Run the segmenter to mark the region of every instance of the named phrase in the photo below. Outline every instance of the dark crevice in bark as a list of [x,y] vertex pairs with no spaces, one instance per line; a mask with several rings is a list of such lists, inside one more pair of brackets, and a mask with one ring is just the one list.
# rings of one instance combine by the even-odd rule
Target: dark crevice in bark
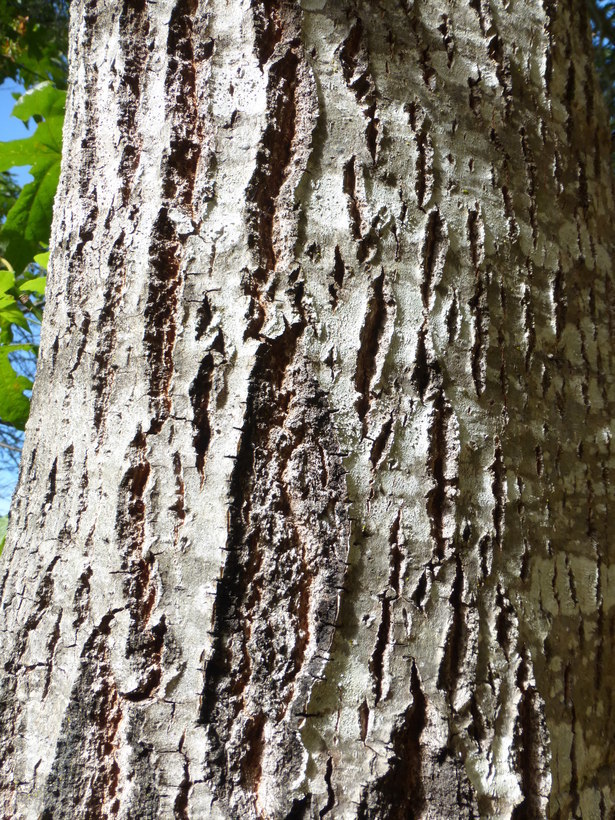
[[298,81],[299,49],[290,47],[269,66],[267,97],[267,124],[257,153],[255,170],[246,191],[249,214],[249,246],[255,250],[258,264],[254,277],[261,284],[276,267],[276,254],[273,238],[273,230],[277,199],[287,174],[292,155],[293,141],[295,135],[297,111],[296,92]]
[[480,87],[482,79],[480,70],[477,70],[478,77],[475,79],[471,77],[468,78],[467,82],[469,90],[468,101],[469,106],[475,117],[481,119],[481,111],[482,95]]
[[507,358],[506,341],[501,323],[498,328],[498,337],[497,342],[500,359],[499,378],[499,382],[501,390],[502,402],[502,417],[505,424],[509,422],[509,412],[508,407],[509,395],[509,381],[506,364]]
[[358,714],[360,737],[361,742],[365,742],[367,735],[369,723],[369,716],[370,710],[366,699],[364,699],[358,709]]
[[73,629],[78,630],[88,616],[89,606],[90,586],[90,582],[93,572],[92,568],[88,565],[79,578],[75,591],[73,601],[73,610],[75,613],[75,617],[72,623]]
[[49,473],[47,494],[46,493],[42,507],[42,513],[44,516],[44,510],[52,505],[56,493],[57,473],[57,458],[55,458],[52,465]]
[[212,320],[213,316],[211,305],[207,295],[203,295],[201,303],[197,311],[197,320],[195,334],[195,340],[199,342],[207,330]]
[[150,277],[148,299],[145,311],[146,323],[144,342],[146,346],[149,375],[150,399],[153,416],[149,433],[156,434],[160,430],[171,409],[170,386],[173,370],[173,350],[176,334],[176,312],[179,299],[181,247],[180,243],[168,238],[174,236],[174,226],[169,218],[167,208],[162,208],[154,230],[156,239],[152,247],[150,261],[152,272]]
[[493,476],[492,487],[492,491],[494,499],[494,506],[492,515],[494,524],[495,538],[495,543],[498,549],[502,549],[502,539],[505,516],[506,490],[506,470],[503,462],[501,446],[497,439],[494,454],[494,460],[490,467]]
[[335,797],[332,785],[332,779],[333,763],[332,758],[330,755],[327,760],[326,769],[324,778],[327,788],[327,802],[323,808],[319,813],[319,817],[322,818],[326,816],[335,806]]
[[150,407],[153,415],[149,432],[155,434],[159,432],[171,409],[170,387],[173,371],[173,352],[177,330],[177,312],[182,283],[181,265],[184,240],[170,214],[172,209],[180,209],[189,221],[193,218],[192,200],[202,141],[198,104],[196,94],[196,70],[193,37],[194,16],[198,5],[197,0],[179,0],[174,7],[169,24],[167,46],[168,63],[165,84],[167,109],[170,113],[172,126],[169,144],[162,171],[162,187],[163,202],[153,229],[149,255],[151,269],[145,315],[144,343],[147,354]]
[[389,564],[390,571],[389,578],[389,586],[394,591],[396,598],[400,595],[401,573],[401,567],[404,556],[400,544],[401,514],[401,510],[399,510],[389,532],[389,544],[391,548]]
[[338,246],[336,245],[334,256],[334,266],[331,275],[333,281],[329,286],[329,293],[331,297],[331,302],[334,309],[337,305],[338,299],[338,293],[343,285],[345,273],[345,265]]
[[497,615],[495,623],[496,629],[496,639],[502,650],[507,661],[510,661],[510,654],[514,644],[516,629],[516,620],[514,610],[510,602],[505,595],[500,584],[498,583],[495,602],[497,610]]
[[[446,226],[442,220],[437,207],[428,216],[422,250],[422,270],[421,293],[423,305],[423,322],[418,334],[414,368],[411,376],[411,380],[418,392],[423,403],[428,388],[441,385],[442,379],[439,363],[432,358],[427,345],[427,340],[429,329],[430,304],[434,288],[434,283],[437,274],[441,274],[445,263],[448,246],[446,239]],[[410,106],[410,112],[411,122],[417,116],[415,107]]]
[[145,75],[148,56],[147,40],[149,31],[146,0],[124,0],[120,17],[118,29],[120,37],[119,45],[122,53],[124,70],[122,74],[121,91],[119,102],[120,115],[118,125],[121,136],[121,157],[117,176],[122,182],[122,205],[126,207],[130,199],[135,174],[139,163],[141,151],[141,141],[137,135],[136,120],[140,103],[142,80]]
[[422,128],[416,136],[418,154],[416,164],[416,181],[415,190],[419,207],[421,208],[428,202],[431,197],[434,182],[433,169],[433,162],[434,152],[430,137]]
[[475,288],[474,295],[468,304],[473,314],[473,341],[471,355],[471,370],[476,392],[479,397],[483,394],[486,384],[486,369],[487,351],[489,340],[489,311],[486,286],[481,272],[477,267],[476,271]]
[[285,27],[283,15],[284,11],[284,0],[252,0],[251,5],[255,35],[255,48],[261,70],[272,56],[276,46],[282,39]]
[[409,122],[414,133],[414,138],[417,149],[417,156],[415,164],[415,194],[420,209],[427,204],[432,194],[434,183],[434,173],[433,169],[434,149],[429,131],[431,124],[423,108],[415,100],[406,105],[405,109],[408,113]]
[[[322,664],[315,650],[326,652],[332,639],[337,615],[338,590],[343,584],[345,548],[339,541],[338,524],[345,528],[345,478],[325,396],[301,365],[293,365],[306,320],[301,320],[272,342],[261,344],[252,373],[239,448],[231,479],[227,555],[215,600],[214,647],[206,666],[200,721],[208,727],[210,765],[216,793],[226,800],[238,788],[250,806],[264,746],[256,740],[268,725],[286,733],[292,747],[299,742],[294,718],[281,722],[292,704],[291,716],[304,711],[317,668]],[[250,732],[258,708],[260,730]],[[243,739],[239,747],[234,739],[240,725]],[[296,296],[299,312],[302,289],[298,289]]]
[[437,272],[441,273],[445,260],[447,248],[445,237],[445,227],[437,208],[430,212],[427,222],[423,247],[423,262],[421,292],[424,310],[429,311],[434,285],[434,277]]
[[465,621],[465,611],[466,607],[463,601],[464,579],[461,558],[457,554],[456,559],[456,572],[449,599],[452,611],[451,621],[445,642],[443,658],[439,668],[437,684],[438,689],[447,693],[451,702],[458,682],[463,657],[465,652],[467,629]]
[[426,569],[421,575],[419,579],[416,587],[411,596],[411,599],[420,611],[423,609],[423,603],[427,589],[427,583],[428,581]]
[[488,535],[484,535],[479,542],[478,547],[480,558],[480,568],[484,579],[486,579],[491,573],[493,562],[493,539]]
[[188,809],[190,789],[192,785],[190,775],[189,762],[187,754],[183,749],[185,738],[185,731],[180,740],[178,751],[182,754],[184,760],[182,781],[180,782],[177,795],[174,804],[174,814],[175,820],[190,820],[190,815]]
[[537,171],[533,153],[530,147],[525,128],[521,127],[519,131],[521,146],[524,159],[527,183],[527,194],[529,198],[529,202],[528,211],[533,240],[534,249],[536,248],[538,237],[538,226],[536,194],[536,179]]
[[384,655],[389,642],[391,623],[391,604],[385,591],[381,596],[381,617],[374,649],[368,665],[370,673],[372,677],[372,687],[374,698],[374,705],[378,705],[382,695],[382,688],[384,668]]
[[179,525],[185,518],[186,513],[185,506],[185,485],[183,477],[183,472],[181,458],[179,451],[173,454],[173,468],[175,477],[176,491],[176,502],[169,508],[176,513]]
[[294,798],[291,809],[283,820],[305,820],[308,812],[309,812],[312,798],[311,794],[307,794],[302,798]]
[[347,85],[353,89],[359,101],[372,89],[372,83],[368,65],[368,55],[365,47],[363,25],[361,19],[357,17],[352,25],[348,34],[339,49],[339,56],[345,81]]
[[90,315],[88,313],[84,313],[82,321],[79,330],[79,340],[74,363],[70,371],[71,376],[78,368],[80,364],[88,342],[89,340]]
[[117,332],[117,319],[126,277],[124,239],[124,234],[122,231],[114,243],[107,261],[108,272],[103,302],[97,321],[96,334],[97,343],[94,358],[93,378],[94,410],[94,426],[100,438],[104,430],[104,421],[106,417],[109,398],[114,380],[114,372],[111,366],[112,355],[115,348]]
[[[348,205],[351,224],[351,229],[352,235],[355,240],[362,240],[361,218],[356,191],[356,159],[353,155],[344,165],[343,174],[343,189],[348,198]],[[365,260],[364,252],[361,242],[357,252],[357,257],[360,263]]]
[[451,299],[450,307],[447,313],[446,319],[448,342],[451,346],[456,339],[458,333],[459,313],[459,305],[457,292],[454,290],[452,301]]
[[275,36],[277,42],[269,62],[267,92],[267,122],[257,152],[255,169],[246,191],[248,210],[249,246],[254,253],[255,267],[251,270],[245,270],[242,283],[249,300],[245,338],[258,339],[277,285],[272,277],[283,247],[276,247],[275,227],[283,214],[298,231],[301,217],[296,214],[292,197],[286,196],[284,186],[293,173],[305,171],[311,149],[312,134],[317,122],[307,123],[305,106],[309,99],[314,107],[318,107],[316,89],[311,80],[310,70],[305,61],[300,40],[300,11],[289,4],[273,4],[281,27]]
[[483,255],[481,239],[482,229],[482,222],[481,215],[477,207],[469,211],[468,216],[467,226],[470,251],[470,256],[474,270],[478,271]]
[[370,453],[370,461],[374,470],[376,469],[381,459],[390,436],[393,425],[393,414],[382,426],[378,434],[373,443]]
[[387,313],[383,292],[384,276],[384,270],[371,282],[371,291],[368,301],[367,308],[360,334],[360,345],[355,370],[355,387],[359,395],[355,405],[362,427],[362,435],[365,436],[367,431],[366,417],[370,406],[370,386],[376,371],[376,359]]
[[510,62],[506,57],[504,51],[504,46],[502,38],[496,33],[490,39],[488,45],[488,53],[490,58],[494,61],[496,70],[496,76],[501,87],[504,104],[504,120],[508,121],[511,115],[513,106],[513,98],[512,75]]
[[[412,661],[410,689],[412,697],[412,702],[393,731],[391,739],[393,758],[388,772],[375,783],[364,798],[363,816],[386,817],[390,820],[418,820],[422,815],[425,805],[425,788],[423,778],[424,763],[421,736],[427,724],[427,701],[422,689],[416,664]],[[368,814],[368,804],[375,809],[374,814]]]
[[423,324],[418,334],[414,368],[412,373],[411,380],[420,396],[422,402],[424,401],[426,392],[432,381],[437,381],[440,377],[440,372],[438,363],[431,360],[428,355],[425,339],[427,332],[427,325]]
[[378,148],[378,139],[380,132],[380,120],[377,114],[377,107],[375,102],[366,109],[365,114],[368,121],[365,131],[365,135],[367,147],[372,160],[372,163],[375,167]]
[[562,265],[560,260],[553,282],[553,292],[554,312],[556,335],[556,339],[560,341],[566,322],[567,306],[567,302],[565,282],[565,276],[563,270]]
[[130,691],[122,693],[123,697],[132,701],[141,701],[151,696],[159,684],[162,672],[161,659],[166,628],[165,615],[151,628],[149,623],[157,595],[155,581],[153,577],[154,559],[151,553],[143,554],[146,508],[144,495],[151,468],[146,456],[146,436],[140,431],[131,444],[129,455],[131,464],[120,483],[116,520],[117,539],[122,553],[121,567],[126,574],[124,585],[124,593],[130,615],[130,624],[126,648],[126,656],[129,660],[137,678],[136,684]]
[[482,752],[483,743],[487,737],[487,733],[484,716],[480,707],[477,697],[476,692],[473,692],[471,696],[470,711],[472,721],[468,729],[468,733],[476,742]]
[[444,559],[448,540],[445,536],[445,516],[448,511],[450,488],[455,479],[447,478],[447,464],[449,457],[449,443],[447,439],[447,429],[452,410],[441,389],[434,400],[432,414],[432,422],[429,429],[428,471],[434,485],[427,494],[427,511],[430,522],[431,535],[435,545],[435,557],[439,561]]
[[88,197],[90,204],[89,209],[79,228],[78,239],[71,260],[71,269],[79,269],[83,264],[84,251],[87,243],[91,242],[94,237],[99,211],[96,202],[96,192],[92,192]]
[[447,56],[447,67],[451,69],[455,54],[455,39],[449,25],[449,16],[443,13],[440,18],[442,21],[437,30],[442,34],[442,40]]
[[431,63],[431,56],[430,49],[426,47],[419,48],[419,64],[422,70],[422,78],[425,85],[430,91],[436,91],[436,72]]
[[566,48],[568,61],[568,71],[563,101],[567,113],[566,122],[566,131],[569,144],[573,142],[572,138],[575,120],[573,106],[575,98],[576,78],[575,60],[570,59],[571,53],[571,47],[569,38]]
[[193,445],[196,455],[196,462],[198,471],[203,481],[205,461],[211,437],[211,430],[208,411],[210,394],[213,382],[214,368],[214,360],[212,354],[208,353],[202,360],[197,374],[189,389],[189,394],[193,410],[193,427],[195,431],[193,439]]
[[515,242],[519,236],[519,228],[516,220],[512,197],[508,188],[505,184],[501,188],[505,213],[509,223],[509,235],[511,242]]
[[[544,712],[536,688],[529,681],[529,667],[524,648],[521,653],[522,659],[518,669],[516,682],[521,692],[521,698],[518,709],[518,716],[515,726],[512,749],[516,757],[516,766],[521,778],[521,789],[524,800],[512,811],[511,820],[537,820],[544,817],[546,791],[544,774],[548,764],[548,753],[545,745],[546,737],[546,728]],[[574,801],[574,790],[571,783],[571,795]],[[573,809],[571,816],[576,816],[576,810]]]
[[477,14],[481,32],[483,36],[486,36],[487,29],[487,25],[484,11],[481,0],[469,0],[469,5]]
[[[108,639],[113,613],[108,613],[93,630],[83,647],[79,675],[72,689],[68,705],[65,712],[51,770],[46,782],[43,803],[45,812],[56,820],[71,820],[76,816],[99,817],[102,813],[115,817],[120,809],[117,794],[120,771],[117,757],[119,749],[117,732],[122,716],[121,702],[109,660]],[[88,773],[84,778],[84,767]]]
[[524,332],[526,343],[525,368],[529,372],[535,347],[536,336],[534,310],[533,312],[531,290],[529,285],[525,285],[522,299],[524,328]]
[[46,653],[45,660],[46,670],[45,677],[41,699],[44,700],[47,696],[51,680],[53,669],[54,654],[60,635],[60,627],[63,611],[64,610],[60,609],[50,636],[46,646]]
[[262,712],[258,712],[248,718],[244,727],[242,754],[239,767],[241,783],[252,792],[256,793],[261,777],[261,766],[265,743],[264,734],[266,723],[266,716]]

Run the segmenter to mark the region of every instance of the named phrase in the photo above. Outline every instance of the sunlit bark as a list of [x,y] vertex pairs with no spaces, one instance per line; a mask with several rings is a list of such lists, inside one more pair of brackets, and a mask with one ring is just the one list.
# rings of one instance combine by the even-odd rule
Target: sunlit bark
[[50,278],[37,381],[1,573],[2,740],[1,803],[5,818],[493,818],[608,818],[615,810],[613,701],[615,597],[611,431],[613,412],[613,202],[608,135],[580,0],[415,0],[157,0],[74,0],[71,12],[71,77],[62,178],[56,204]]

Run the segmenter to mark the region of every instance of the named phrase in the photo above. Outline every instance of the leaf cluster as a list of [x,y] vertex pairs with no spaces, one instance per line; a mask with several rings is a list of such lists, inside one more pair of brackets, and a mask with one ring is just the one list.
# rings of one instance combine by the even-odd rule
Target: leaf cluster
[[[67,45],[69,0],[0,0],[0,84],[10,78],[26,91],[22,95],[14,94],[16,102],[12,115],[24,122],[24,139],[0,144],[0,485],[6,469],[14,474],[19,461],[24,426],[29,413],[29,394],[35,370],[39,325],[42,315],[50,229],[54,197],[59,176],[67,73]],[[21,188],[11,170],[21,166],[29,166],[32,180]]]
[[[27,89],[18,99],[11,113],[32,129],[32,133],[23,139],[0,143],[0,171],[6,181],[6,195],[2,203],[4,220],[0,227],[0,442],[5,461],[20,449],[9,441],[11,429],[22,431],[28,418],[30,401],[27,394],[32,387],[32,380],[27,370],[36,358],[38,349],[32,328],[41,321],[45,286],[45,273],[49,255],[48,250],[53,203],[60,171],[63,120],[66,92],[47,80]],[[10,175],[10,168],[29,165],[33,180],[19,189]]]
[[58,88],[66,88],[66,66],[68,15],[69,0],[1,0],[0,5],[0,82],[9,78],[14,80],[26,89],[44,80],[50,80]]

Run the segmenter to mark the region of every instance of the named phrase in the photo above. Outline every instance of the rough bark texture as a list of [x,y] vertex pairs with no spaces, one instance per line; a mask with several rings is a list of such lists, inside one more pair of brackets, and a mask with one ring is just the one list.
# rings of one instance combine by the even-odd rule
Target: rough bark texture
[[4,818],[433,818],[612,818],[615,814],[615,573],[611,434],[615,304],[610,149],[581,0],[173,0],[74,0],[71,27],[71,86],[39,368],[1,576],[1,804]]

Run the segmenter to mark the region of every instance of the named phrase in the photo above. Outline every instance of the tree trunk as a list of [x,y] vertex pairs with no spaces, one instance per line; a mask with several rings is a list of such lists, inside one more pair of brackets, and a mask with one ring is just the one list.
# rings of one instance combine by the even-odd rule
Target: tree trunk
[[72,5],[69,106],[39,367],[1,575],[2,738],[1,803],[5,818],[475,818],[614,817],[615,542],[608,523],[613,501],[610,421],[614,410],[613,196],[609,142],[581,0],[370,0],[123,0],[76,0]]

